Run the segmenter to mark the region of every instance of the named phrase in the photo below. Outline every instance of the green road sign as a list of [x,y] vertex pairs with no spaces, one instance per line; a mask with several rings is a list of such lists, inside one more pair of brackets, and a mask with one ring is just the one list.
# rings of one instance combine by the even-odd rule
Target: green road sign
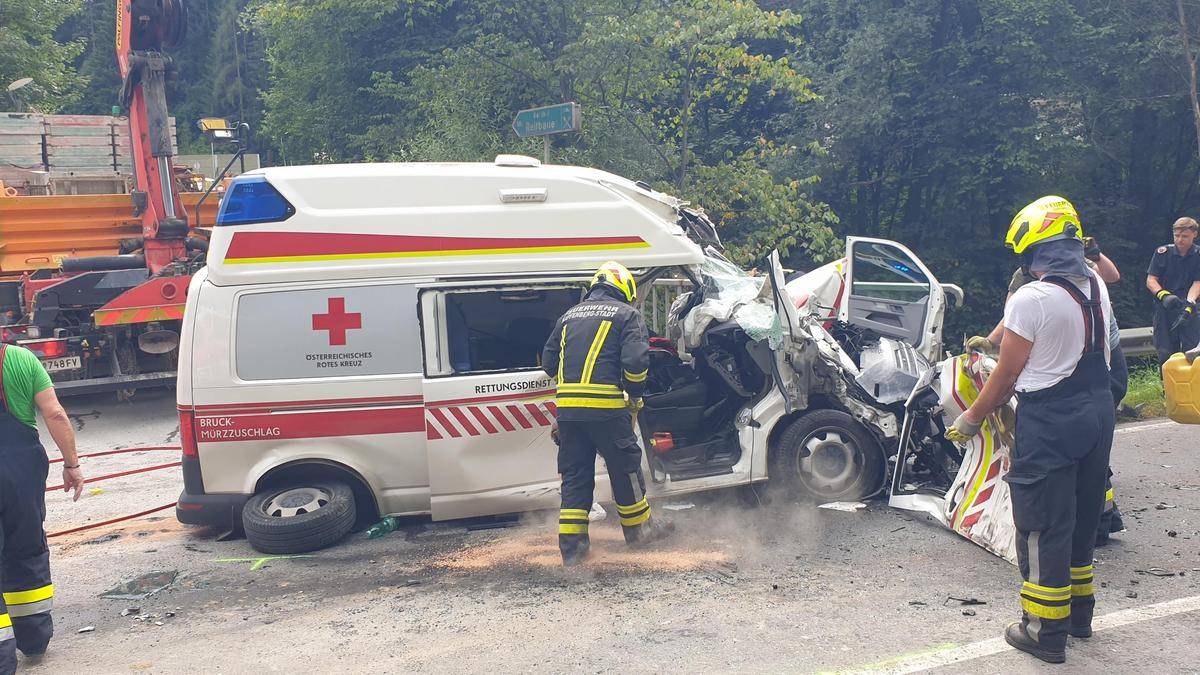
[[514,130],[518,136],[523,138],[528,137],[543,136],[581,130],[581,116],[580,105],[573,103],[564,103],[555,105],[523,110],[518,112],[512,124]]

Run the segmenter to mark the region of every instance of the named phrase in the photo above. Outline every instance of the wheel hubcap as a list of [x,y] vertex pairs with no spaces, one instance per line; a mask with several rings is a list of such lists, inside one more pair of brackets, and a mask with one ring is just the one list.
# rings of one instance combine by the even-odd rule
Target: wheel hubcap
[[815,432],[805,441],[799,462],[799,471],[801,479],[814,491],[829,494],[838,493],[850,487],[861,477],[863,466],[861,455],[855,443],[835,429],[823,429]]
[[330,494],[321,488],[313,487],[302,487],[291,489],[276,495],[267,502],[263,509],[265,514],[272,517],[284,518],[297,516],[313,512],[327,505],[330,500]]

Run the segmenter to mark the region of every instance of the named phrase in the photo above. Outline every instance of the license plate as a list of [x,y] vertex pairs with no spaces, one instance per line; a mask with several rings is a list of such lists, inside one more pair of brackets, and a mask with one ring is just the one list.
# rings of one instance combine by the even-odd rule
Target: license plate
[[51,372],[80,369],[82,365],[80,356],[70,356],[65,357],[45,359],[41,361],[47,372]]

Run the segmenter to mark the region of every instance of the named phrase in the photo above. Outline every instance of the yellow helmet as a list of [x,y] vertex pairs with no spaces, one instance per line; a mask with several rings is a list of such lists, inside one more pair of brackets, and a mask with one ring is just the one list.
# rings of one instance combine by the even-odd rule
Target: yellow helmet
[[604,285],[620,291],[628,302],[633,303],[636,298],[636,282],[630,271],[624,265],[610,260],[599,267],[592,280],[590,287],[594,288],[598,285]]
[[1023,208],[1011,222],[1005,240],[1005,245],[1018,254],[1022,254],[1031,245],[1062,239],[1076,239],[1082,242],[1083,235],[1079,217],[1075,208],[1070,202],[1060,196],[1045,196]]

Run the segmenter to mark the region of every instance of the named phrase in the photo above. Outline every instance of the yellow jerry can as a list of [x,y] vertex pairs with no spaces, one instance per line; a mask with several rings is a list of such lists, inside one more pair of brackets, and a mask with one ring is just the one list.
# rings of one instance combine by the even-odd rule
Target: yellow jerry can
[[1200,362],[1190,362],[1184,353],[1176,353],[1170,357],[1162,367],[1167,413],[1171,420],[1186,424],[1200,424]]

